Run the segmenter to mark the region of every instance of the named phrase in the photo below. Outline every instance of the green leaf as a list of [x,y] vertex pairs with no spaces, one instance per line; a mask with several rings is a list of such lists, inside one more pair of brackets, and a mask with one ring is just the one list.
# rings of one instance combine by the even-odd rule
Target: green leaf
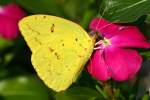
[[145,59],[150,60],[150,51],[149,50],[141,52],[141,54]]
[[5,60],[3,62],[6,67],[7,63],[8,65],[9,63],[14,57],[14,53],[6,53],[4,56],[3,60]]
[[100,94],[96,91],[90,88],[84,87],[73,87],[75,88],[70,88],[69,90],[62,92],[57,93],[55,97],[56,97],[56,100],[103,100]]
[[0,49],[2,49],[6,47],[11,46],[13,45],[13,41],[11,41],[0,38]]
[[126,22],[124,23],[136,21],[140,16],[145,15],[149,13],[150,13],[150,0],[103,0],[101,4],[101,12],[104,12],[104,18],[105,18],[111,21],[118,22]]
[[85,11],[88,11],[90,7],[94,2],[94,0],[64,0],[62,7],[64,11],[66,14],[67,16],[68,14],[68,17],[76,19],[81,18]]
[[47,89],[41,82],[37,77],[30,75],[27,76],[23,75],[21,76],[19,76],[6,79],[0,81],[0,93],[1,97],[5,99],[6,100],[18,100],[18,98],[21,98],[21,100],[49,100],[49,95]]
[[63,15],[61,11],[60,10],[59,6],[57,2],[59,0],[37,0],[39,1],[35,0],[15,0],[16,2],[16,3],[20,4],[23,8],[27,10],[31,13],[36,14],[49,14],[53,15],[62,16]]
[[150,96],[147,94],[145,94],[142,99],[143,100],[150,100]]
[[145,21],[146,23],[150,23],[150,14],[149,14],[146,19]]
[[4,5],[9,3],[13,1],[11,0],[0,0],[0,5]]
[[[149,89],[150,91],[150,61],[148,60],[144,62],[141,69],[140,74],[139,72],[140,77],[138,89],[137,94],[137,99],[140,100],[141,98],[142,97],[143,97],[146,92],[149,92],[150,93]],[[146,100],[148,99],[144,99],[142,100]]]
[[96,12],[93,10],[89,10],[85,11],[85,12],[82,19],[81,18],[80,25],[85,29],[86,27],[87,29],[90,22],[94,16]]

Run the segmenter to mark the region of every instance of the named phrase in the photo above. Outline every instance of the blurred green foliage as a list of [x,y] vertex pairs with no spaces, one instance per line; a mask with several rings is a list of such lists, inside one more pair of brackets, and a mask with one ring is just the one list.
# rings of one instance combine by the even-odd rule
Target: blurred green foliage
[[37,77],[38,76],[30,75],[18,75],[20,76],[13,77],[6,79],[2,80],[0,83],[0,89],[1,87],[0,91],[1,97],[5,99],[6,100],[18,100],[20,98],[22,100],[49,100],[49,95],[48,90]]
[[[84,70],[81,75],[77,81],[77,82],[72,85],[69,90],[57,93],[47,88],[43,83],[38,77],[35,72],[31,64],[30,58],[31,54],[30,50],[21,36],[19,38],[13,41],[8,41],[0,38],[0,100],[19,100],[17,99],[26,100],[108,100],[108,93],[103,86],[102,82],[98,82],[90,77]],[[150,18],[145,15],[150,14],[150,0],[0,0],[0,5],[4,5],[11,2],[16,3],[22,7],[26,11],[28,15],[37,14],[48,14],[62,17],[73,21],[79,24],[83,27],[88,30],[88,25],[92,18],[100,15],[107,19],[111,21],[128,22],[137,22],[139,27],[142,27],[143,32],[150,40],[150,25],[145,23],[145,18],[148,23]],[[134,81],[124,82],[114,82],[110,79],[110,85],[111,83],[114,93],[114,97],[117,100],[136,100],[137,92],[142,93],[138,91],[138,86],[139,82],[144,78],[142,77],[138,77]],[[141,53],[144,57],[146,62],[150,57],[150,50],[142,50]],[[149,100],[149,96],[146,92],[144,89],[144,97],[142,94],[137,100],[143,99],[141,100]],[[138,19],[144,15],[147,17],[142,17],[142,21]]]

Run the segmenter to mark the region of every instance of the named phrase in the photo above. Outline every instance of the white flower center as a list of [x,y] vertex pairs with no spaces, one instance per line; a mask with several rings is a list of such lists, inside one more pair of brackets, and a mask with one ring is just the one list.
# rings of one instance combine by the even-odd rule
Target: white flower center
[[99,40],[96,44],[95,42],[95,49],[94,47],[95,50],[99,49],[103,49],[108,46],[111,45],[111,41],[108,39],[104,38],[103,40]]

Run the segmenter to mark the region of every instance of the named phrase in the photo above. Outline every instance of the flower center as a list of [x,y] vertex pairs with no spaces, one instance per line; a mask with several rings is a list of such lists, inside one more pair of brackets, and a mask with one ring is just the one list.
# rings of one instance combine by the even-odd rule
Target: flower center
[[103,49],[108,46],[111,45],[111,41],[108,39],[104,38],[103,40],[99,40],[96,44],[95,42],[95,49],[94,47],[95,50],[99,49]]
[[110,45],[111,43],[109,39],[104,38],[103,40],[103,44],[106,46]]

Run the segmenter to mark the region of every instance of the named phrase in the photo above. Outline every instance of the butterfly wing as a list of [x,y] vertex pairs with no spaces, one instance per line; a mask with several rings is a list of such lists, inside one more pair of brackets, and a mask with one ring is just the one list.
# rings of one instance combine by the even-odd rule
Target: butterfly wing
[[84,64],[87,62],[90,57],[93,50],[93,47],[94,43],[91,37],[78,25],[72,22],[58,17],[45,15],[35,15],[24,18],[21,22],[20,20],[19,26],[22,34],[30,48],[32,52],[32,63],[36,71],[40,77],[44,82],[46,84],[51,88],[56,91],[59,91],[67,89],[76,79],[80,72],[83,68]]

